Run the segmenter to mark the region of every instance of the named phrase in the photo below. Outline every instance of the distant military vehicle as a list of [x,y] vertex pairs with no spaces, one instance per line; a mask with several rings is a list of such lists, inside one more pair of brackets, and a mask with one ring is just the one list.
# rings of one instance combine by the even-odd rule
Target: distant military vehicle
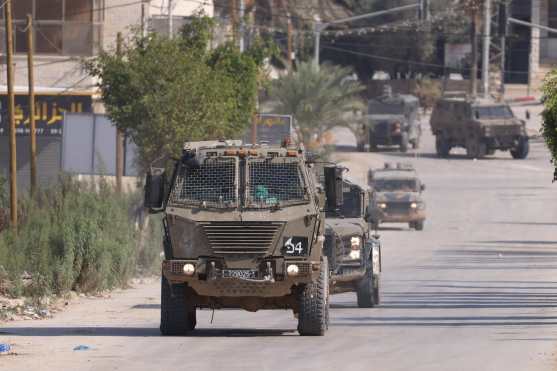
[[367,308],[378,305],[380,301],[381,246],[378,237],[371,234],[368,221],[369,188],[351,181],[343,179],[343,202],[340,209],[328,211],[326,215],[326,223],[324,253],[328,257],[329,267],[331,271],[331,293],[356,292],[358,307]]
[[[161,314],[160,331],[165,335],[181,335],[193,330],[196,325],[196,308],[242,308],[252,312],[262,309],[292,309],[298,317],[298,330],[301,335],[323,335],[328,327],[329,289],[329,271],[327,257],[321,255],[324,238],[324,209],[325,195],[309,169],[303,147],[259,146],[243,146],[238,143],[214,142],[198,142],[185,144],[182,158],[176,162],[174,172],[167,186],[163,170],[152,170],[147,176],[145,204],[152,212],[163,212],[165,237],[164,250],[165,259],[162,264]],[[328,203],[334,206],[341,189],[335,178],[325,180]]]
[[420,194],[425,190],[425,185],[421,183],[416,172],[412,166],[407,164],[390,164],[386,163],[384,168],[376,170],[369,170],[368,175],[368,183],[372,189],[372,198],[370,204],[370,220],[375,228],[381,223],[387,222],[392,223],[409,223],[409,227],[419,231],[423,230],[426,214],[425,212],[426,206]]
[[509,150],[514,159],[525,159],[529,152],[529,142],[524,121],[517,119],[508,105],[504,103],[498,103],[491,100],[474,100],[450,98],[445,98],[438,101],[433,110],[430,123],[432,131],[436,138],[436,151],[439,157],[448,157],[451,149],[457,147],[465,147],[468,158],[480,158],[492,154],[497,150]]
[[368,147],[370,151],[376,151],[379,146],[398,146],[402,152],[406,152],[411,144],[413,148],[418,148],[421,136],[421,127],[418,114],[419,106],[419,101],[417,97],[410,95],[394,95],[390,94],[390,90],[387,89],[385,94],[378,98],[369,100],[368,105],[368,110],[367,123],[363,128],[362,138],[358,138],[358,146],[361,151]]

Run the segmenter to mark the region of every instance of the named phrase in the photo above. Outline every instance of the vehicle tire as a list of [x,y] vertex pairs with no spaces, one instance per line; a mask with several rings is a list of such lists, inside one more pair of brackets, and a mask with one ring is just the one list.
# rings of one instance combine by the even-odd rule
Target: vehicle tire
[[369,152],[376,152],[378,149],[377,144],[373,136],[371,135],[369,139]]
[[484,157],[487,153],[487,145],[479,140],[474,138],[467,140],[466,147],[467,157],[471,159],[480,159]]
[[413,228],[417,231],[422,231],[424,228],[424,221],[418,221],[413,223]]
[[196,325],[196,309],[191,303],[191,299],[192,293],[190,288],[185,284],[175,284],[171,287],[167,279],[163,276],[161,280],[161,314],[160,331],[162,335],[169,336],[184,335],[193,330]]
[[307,284],[299,294],[298,300],[299,304],[298,331],[302,336],[323,336],[328,328],[329,320],[329,271],[327,258],[323,256],[321,269],[319,277],[317,281],[313,283]]
[[380,304],[380,279],[379,275],[373,273],[370,267],[368,267],[365,277],[359,282],[357,289],[357,302],[359,308],[371,308],[376,306]]
[[414,149],[418,149],[420,144],[420,138],[418,137],[411,142],[413,150]]
[[442,158],[446,158],[449,156],[450,148],[448,142],[441,136],[443,135],[437,135],[436,138],[436,150],[438,157]]
[[408,151],[409,141],[408,133],[402,133],[401,138],[400,147],[400,151],[404,153],[405,153]]
[[516,159],[526,159],[529,153],[529,142],[527,137],[521,137],[519,140],[518,146],[514,149],[510,151],[513,158]]

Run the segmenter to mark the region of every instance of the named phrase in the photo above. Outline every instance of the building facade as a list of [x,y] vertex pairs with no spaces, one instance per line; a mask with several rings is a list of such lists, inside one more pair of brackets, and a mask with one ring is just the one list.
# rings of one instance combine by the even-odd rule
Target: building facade
[[[538,29],[532,29],[531,36],[531,51],[530,60],[531,66],[530,71],[530,77],[532,85],[538,90],[546,74],[557,66],[557,33],[553,33]],[[539,24],[552,28],[557,29],[557,0],[531,0],[531,5],[532,23]]]

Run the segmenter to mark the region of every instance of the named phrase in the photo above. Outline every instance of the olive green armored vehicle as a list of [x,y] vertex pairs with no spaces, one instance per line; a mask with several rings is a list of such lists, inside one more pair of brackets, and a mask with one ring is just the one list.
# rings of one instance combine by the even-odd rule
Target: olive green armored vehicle
[[370,230],[370,226],[368,222],[369,188],[344,178],[343,183],[343,199],[342,206],[337,210],[328,211],[326,215],[325,243],[324,250],[329,262],[331,281],[331,293],[356,292],[358,306],[362,308],[374,307],[380,303],[381,245],[378,236],[374,236]]
[[182,158],[176,162],[173,174],[167,182],[162,170],[153,169],[147,176],[145,204],[152,212],[163,212],[165,237],[164,248],[165,259],[162,264],[161,314],[160,331],[165,335],[181,335],[193,330],[196,325],[196,309],[201,308],[242,308],[249,311],[264,309],[292,309],[298,318],[298,330],[301,335],[323,335],[328,327],[329,293],[329,271],[327,257],[322,255],[325,222],[324,217],[325,191],[334,202],[338,192],[334,179],[328,179],[324,192],[309,169],[303,147],[259,146],[243,146],[238,143],[222,142],[198,142],[185,144]]
[[409,164],[394,164],[386,163],[384,168],[375,170],[370,169],[368,173],[368,183],[372,190],[372,197],[370,203],[370,215],[369,219],[373,227],[377,228],[382,223],[408,223],[409,227],[419,231],[423,230],[426,217],[426,206],[421,194],[425,189],[425,185],[422,183],[413,167]]
[[466,148],[467,158],[479,158],[494,154],[496,150],[509,151],[514,159],[525,159],[529,152],[529,142],[524,122],[515,117],[510,107],[504,103],[498,103],[492,100],[445,98],[438,101],[433,110],[430,122],[432,131],[436,138],[436,151],[439,157],[448,157],[452,148],[459,147]]
[[415,149],[419,147],[422,132],[421,125],[419,121],[419,101],[415,96],[409,95],[393,95],[390,89],[386,89],[384,95],[374,99],[369,100],[368,107],[367,124],[363,125],[362,134],[358,136],[358,147],[361,152],[367,148],[371,151],[377,151],[380,146],[398,146],[401,152],[407,152],[410,145]]

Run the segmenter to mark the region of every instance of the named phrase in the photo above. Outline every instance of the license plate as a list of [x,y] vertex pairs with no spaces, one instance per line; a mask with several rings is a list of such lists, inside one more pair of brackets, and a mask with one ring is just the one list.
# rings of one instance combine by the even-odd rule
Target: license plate
[[256,279],[256,273],[258,273],[254,270],[242,269],[227,269],[223,270],[223,277],[226,278],[251,279]]

